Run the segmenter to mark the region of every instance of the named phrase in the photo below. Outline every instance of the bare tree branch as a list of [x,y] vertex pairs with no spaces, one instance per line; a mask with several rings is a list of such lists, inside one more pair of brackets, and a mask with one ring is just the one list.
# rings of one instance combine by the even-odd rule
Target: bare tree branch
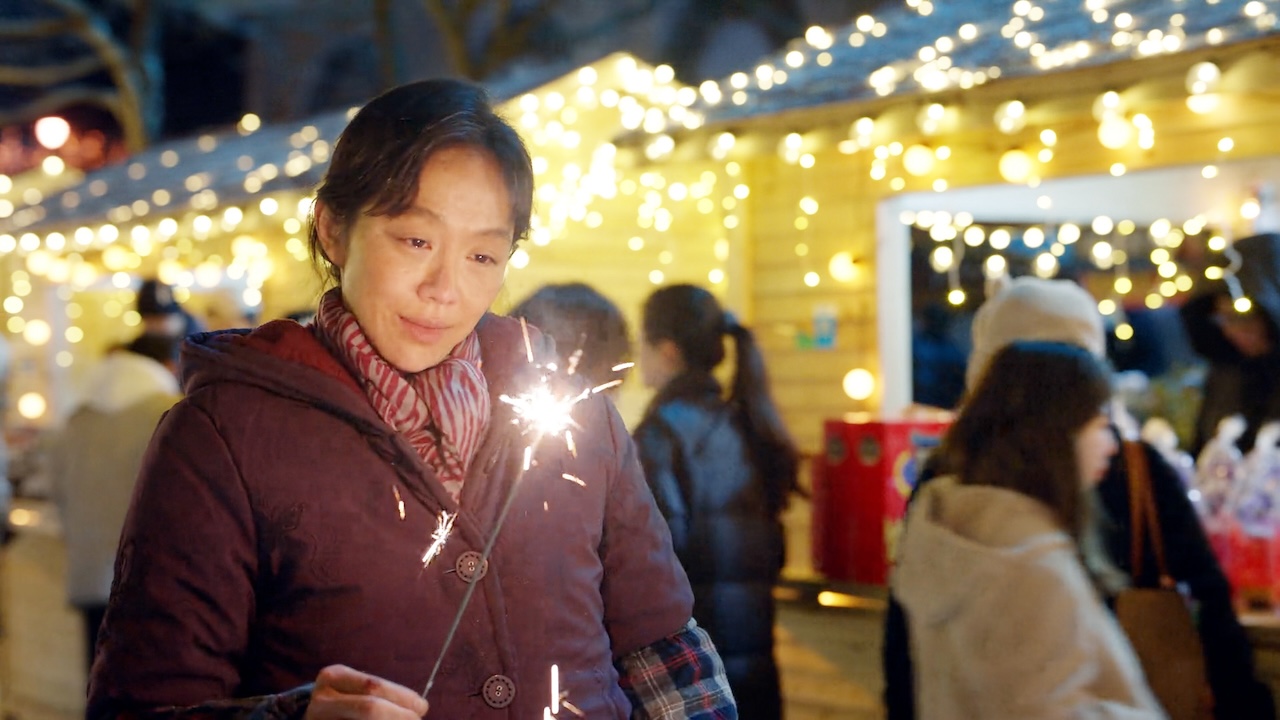
[[86,56],[86,57],[58,65],[32,67],[0,65],[0,84],[24,86],[48,86],[61,84],[102,70],[104,66],[102,59],[96,56]]
[[122,129],[126,145],[132,151],[141,150],[147,143],[147,133],[138,72],[130,57],[114,38],[106,27],[92,15],[88,9],[75,0],[44,0],[49,4],[67,15],[73,29],[73,34],[90,46],[103,61],[115,85],[120,98],[119,109],[116,115]]
[[12,21],[0,22],[0,39],[16,39],[53,37],[70,31],[72,26],[71,22],[65,19],[57,19],[30,20],[22,21],[18,20]]
[[518,21],[513,22],[511,18],[510,0],[500,0],[500,13],[495,30],[488,43],[481,71],[483,77],[499,69],[508,62],[528,51],[531,37],[534,31],[550,18],[555,4],[553,0],[546,0]]
[[475,79],[474,71],[466,42],[467,24],[461,8],[454,15],[445,5],[444,0],[423,0],[425,7],[434,19],[445,44],[446,53],[455,72],[464,77]]
[[133,0],[133,15],[130,30],[130,47],[135,57],[140,57],[147,50],[150,38],[152,17],[150,0]]
[[385,91],[397,84],[398,78],[396,63],[395,37],[392,26],[391,19],[392,6],[390,0],[375,0],[374,5],[375,24],[379,58],[380,80],[381,89]]
[[107,110],[116,117],[120,117],[124,111],[120,99],[114,91],[79,87],[56,90],[42,95],[38,99],[5,112],[0,112],[0,126],[16,125],[53,113],[69,105],[78,104],[96,105]]

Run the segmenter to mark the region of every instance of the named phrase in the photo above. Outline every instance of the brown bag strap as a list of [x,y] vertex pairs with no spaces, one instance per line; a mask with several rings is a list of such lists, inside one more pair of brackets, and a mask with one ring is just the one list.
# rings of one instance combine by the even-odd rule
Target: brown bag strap
[[1144,447],[1138,442],[1124,441],[1124,448],[1126,471],[1128,479],[1131,523],[1131,571],[1135,581],[1142,573],[1143,546],[1146,538],[1150,538],[1157,565],[1160,587],[1173,588],[1175,584],[1168,570],[1160,524],[1150,480],[1149,467]]

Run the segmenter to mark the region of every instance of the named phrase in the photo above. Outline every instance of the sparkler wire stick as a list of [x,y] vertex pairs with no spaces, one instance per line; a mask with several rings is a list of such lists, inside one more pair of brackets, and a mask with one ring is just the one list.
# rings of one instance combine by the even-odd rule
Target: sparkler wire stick
[[[480,578],[475,578],[469,585],[455,614],[441,650],[421,695],[425,700],[429,693],[441,668],[443,661],[459,627],[464,613],[476,589],[480,583]],[[488,538],[478,561],[478,567],[484,567],[490,557],[516,494],[529,467],[527,461],[512,483],[495,525]],[[538,435],[528,447],[536,448],[543,436]]]

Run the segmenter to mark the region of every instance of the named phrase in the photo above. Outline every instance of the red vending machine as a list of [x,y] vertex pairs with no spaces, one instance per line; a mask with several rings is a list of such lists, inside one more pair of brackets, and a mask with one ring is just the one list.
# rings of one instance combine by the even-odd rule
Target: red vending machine
[[940,421],[895,421],[849,422],[841,420],[829,420],[824,423],[824,452],[815,461],[812,498],[812,543],[815,569],[829,580],[878,585],[886,584],[907,502],[926,454],[939,444],[948,424]]

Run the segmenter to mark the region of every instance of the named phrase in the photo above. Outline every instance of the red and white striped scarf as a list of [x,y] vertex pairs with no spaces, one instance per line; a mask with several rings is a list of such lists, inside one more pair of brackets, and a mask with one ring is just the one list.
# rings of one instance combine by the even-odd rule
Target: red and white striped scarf
[[315,322],[321,338],[357,377],[376,411],[389,426],[405,436],[427,465],[434,470],[447,491],[457,501],[468,468],[484,436],[490,417],[490,407],[487,383],[481,371],[481,354],[478,335],[473,331],[439,364],[408,377],[384,360],[369,342],[354,316],[345,306],[339,289],[332,289],[322,297]]

